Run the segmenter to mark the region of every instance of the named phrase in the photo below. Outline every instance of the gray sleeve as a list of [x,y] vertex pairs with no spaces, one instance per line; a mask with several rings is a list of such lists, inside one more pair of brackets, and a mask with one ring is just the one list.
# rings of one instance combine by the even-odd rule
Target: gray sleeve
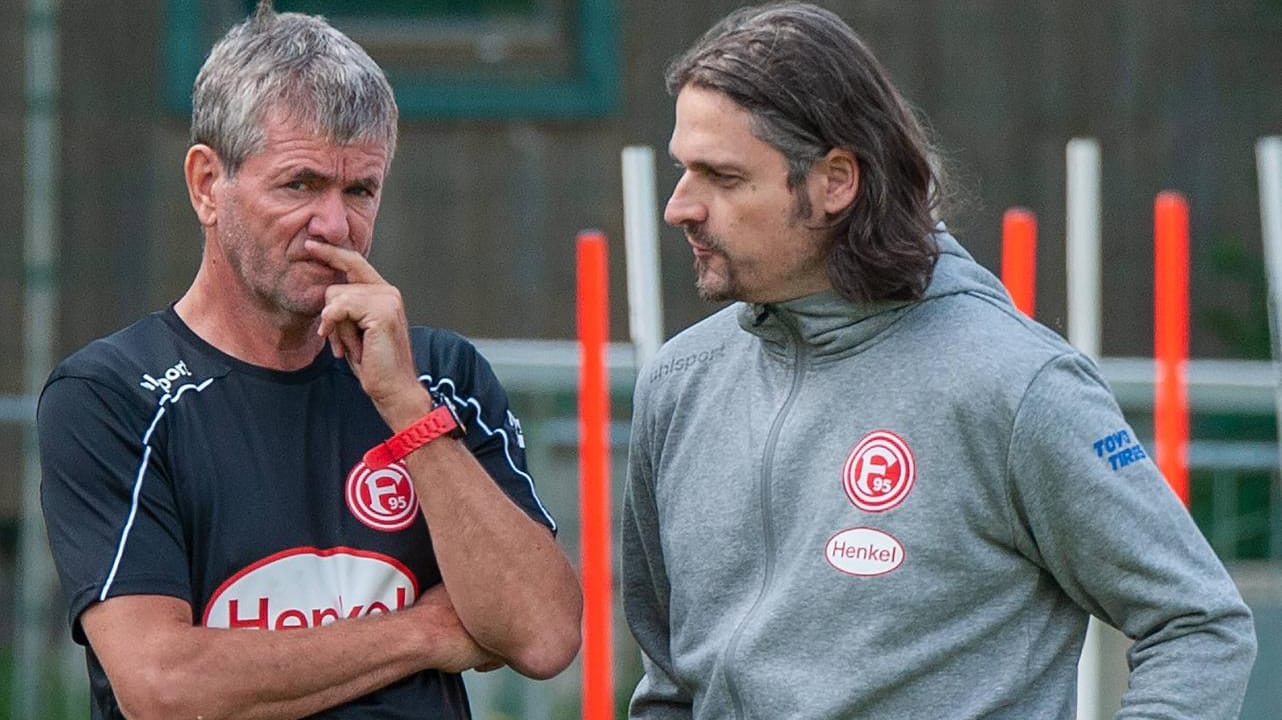
[[669,615],[669,587],[660,539],[658,513],[653,491],[653,467],[643,393],[644,382],[636,390],[620,536],[622,555],[620,567],[625,615],[630,629],[642,652],[644,674],[634,691],[628,717],[646,720],[679,720],[692,718],[692,701],[688,692],[675,681],[671,650]]
[[1156,718],[1202,720],[1237,718],[1256,650],[1252,618],[1232,580],[1123,417],[1109,389],[1087,359],[1071,354],[1048,363],[1031,384],[1016,417],[1008,463],[1008,479],[1015,516],[1012,520],[1021,551],[1049,572],[1066,594],[1087,611],[1113,625],[1135,641],[1128,655],[1131,677],[1118,718]]

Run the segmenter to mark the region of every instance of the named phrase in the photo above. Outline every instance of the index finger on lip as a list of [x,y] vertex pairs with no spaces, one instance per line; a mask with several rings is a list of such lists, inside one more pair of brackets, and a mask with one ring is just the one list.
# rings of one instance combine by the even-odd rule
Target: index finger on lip
[[353,250],[313,240],[305,240],[305,247],[312,256],[336,269],[346,273],[348,281],[358,283],[380,283],[385,281],[373,267],[364,256]]

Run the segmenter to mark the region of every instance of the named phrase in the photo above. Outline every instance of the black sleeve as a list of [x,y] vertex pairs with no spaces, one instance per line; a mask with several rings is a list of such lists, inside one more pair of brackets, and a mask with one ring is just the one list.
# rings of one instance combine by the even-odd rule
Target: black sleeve
[[557,526],[555,521],[536,493],[533,479],[526,466],[525,443],[520,421],[511,410],[506,392],[488,362],[471,344],[460,338],[451,351],[453,356],[441,376],[426,375],[422,378],[432,390],[442,393],[453,402],[467,429],[466,444],[489,474],[511,499],[531,517],[556,532]]
[[80,378],[62,376],[51,381],[41,395],[37,416],[42,474],[41,501],[52,553],[69,609],[73,636],[79,643],[85,640],[77,619],[90,604],[114,596],[136,594],[164,594],[190,600],[190,584],[185,542],[171,487],[152,444],[166,407],[144,408],[99,383]]

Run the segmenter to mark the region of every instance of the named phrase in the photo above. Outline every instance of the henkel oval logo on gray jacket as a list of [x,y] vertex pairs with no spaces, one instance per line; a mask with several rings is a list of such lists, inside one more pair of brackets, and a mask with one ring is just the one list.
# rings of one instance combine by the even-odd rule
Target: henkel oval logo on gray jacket
[[869,527],[856,527],[843,530],[830,537],[825,548],[825,558],[835,569],[850,575],[865,577],[881,575],[896,569],[903,564],[905,554],[902,544],[888,533]]
[[286,550],[258,561],[230,578],[214,592],[204,614],[202,625],[215,628],[250,628],[270,630],[285,630],[320,626],[338,620],[394,611],[411,606],[418,596],[417,583],[406,567],[391,556],[343,547],[324,550],[305,547]]

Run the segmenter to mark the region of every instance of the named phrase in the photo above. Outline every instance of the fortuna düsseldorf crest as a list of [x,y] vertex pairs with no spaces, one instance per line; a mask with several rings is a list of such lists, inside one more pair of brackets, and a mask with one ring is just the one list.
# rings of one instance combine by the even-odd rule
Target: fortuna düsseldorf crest
[[875,430],[864,436],[851,452],[844,465],[842,476],[844,490],[853,504],[862,510],[870,512],[883,512],[900,504],[910,492],[915,480],[915,463],[911,450],[905,441],[895,433],[885,430]]
[[418,513],[419,507],[411,478],[406,468],[400,463],[394,462],[384,468],[373,470],[360,461],[350,472],[346,482],[345,494],[348,507],[354,516],[370,528],[386,532],[402,531],[413,523]]

